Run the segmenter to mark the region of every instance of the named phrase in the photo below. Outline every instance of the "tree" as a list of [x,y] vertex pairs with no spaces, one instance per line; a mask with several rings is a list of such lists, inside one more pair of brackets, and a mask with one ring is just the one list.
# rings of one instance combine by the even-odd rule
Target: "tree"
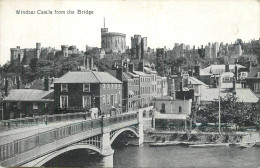
[[[239,126],[250,126],[254,125],[258,123],[256,115],[257,115],[257,110],[260,110],[253,106],[249,105],[243,102],[240,102],[237,97],[233,94],[228,94],[224,97],[221,97],[220,101],[221,107],[220,109],[221,113],[221,123],[227,123],[236,124]],[[197,114],[197,121],[205,124],[208,123],[216,123],[218,122],[219,110],[219,103],[218,101],[214,101],[211,103],[206,105],[203,109],[198,111]]]

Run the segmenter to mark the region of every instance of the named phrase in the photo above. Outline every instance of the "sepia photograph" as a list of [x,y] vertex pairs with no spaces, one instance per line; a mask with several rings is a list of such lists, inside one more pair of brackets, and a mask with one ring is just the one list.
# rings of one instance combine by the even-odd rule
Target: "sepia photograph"
[[163,167],[190,168],[256,168],[260,166],[260,0],[254,0],[130,0],[0,0],[0,167],[130,167],[159,168]]

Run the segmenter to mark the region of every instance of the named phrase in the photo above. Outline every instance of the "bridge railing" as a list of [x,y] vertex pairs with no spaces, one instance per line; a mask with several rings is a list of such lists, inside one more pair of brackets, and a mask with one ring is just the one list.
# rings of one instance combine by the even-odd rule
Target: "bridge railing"
[[[0,123],[0,131],[3,130],[8,130],[10,129],[23,127],[36,125],[45,123],[45,116],[37,116],[35,117],[17,118],[18,119],[2,120]],[[80,112],[78,113],[59,114],[49,115],[47,115],[47,123],[51,123],[65,121],[76,120],[89,118],[91,117],[91,113]]]
[[[100,119],[88,120],[84,121],[67,125],[62,127],[57,128],[34,135],[5,144],[0,146],[0,161],[2,161],[13,157],[20,154],[31,150],[44,145],[70,136],[75,135],[79,133],[87,131],[92,129],[101,128],[102,124],[102,119],[98,118]],[[114,124],[126,121],[135,120],[137,119],[137,114],[135,113],[130,113],[132,114],[127,114],[105,118],[103,120],[103,127],[105,127]]]
[[126,114],[117,116],[113,116],[108,118],[104,118],[103,121],[104,127],[114,124],[122,122],[129,121],[133,120],[137,118],[137,114],[135,113],[129,113],[131,114]]

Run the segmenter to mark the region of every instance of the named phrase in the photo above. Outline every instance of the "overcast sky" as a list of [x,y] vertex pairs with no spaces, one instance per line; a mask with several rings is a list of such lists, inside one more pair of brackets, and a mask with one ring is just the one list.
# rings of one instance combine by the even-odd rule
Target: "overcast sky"
[[[132,0],[118,1],[109,1],[64,0],[66,1],[50,0],[41,1],[35,0],[18,0],[0,0],[0,64],[3,64],[10,59],[10,48],[14,48],[19,45],[22,48],[35,48],[35,42],[41,42],[42,47],[46,47],[51,46],[59,49],[62,44],[75,45],[81,50],[85,50],[85,45],[96,47],[100,47],[101,39],[100,28],[103,27],[103,18],[106,17],[106,26],[110,32],[118,32],[126,34],[126,44],[130,47],[130,38],[135,34],[139,34],[147,38],[148,46],[153,48],[166,46],[168,48],[173,48],[175,43],[181,43],[198,46],[205,45],[209,42],[233,42],[238,38],[247,41],[251,39],[258,39],[260,36],[260,2],[256,0],[242,0],[238,1],[232,0],[228,1],[220,0],[200,0],[186,1],[182,0],[162,1],[136,1]],[[60,15],[54,14],[27,14],[20,15],[16,14],[16,10],[27,10],[31,11],[44,10],[60,10],[64,11],[71,10],[75,11],[80,10],[87,10],[95,12],[91,15],[83,14],[82,15],[76,14],[71,15],[67,14]]]

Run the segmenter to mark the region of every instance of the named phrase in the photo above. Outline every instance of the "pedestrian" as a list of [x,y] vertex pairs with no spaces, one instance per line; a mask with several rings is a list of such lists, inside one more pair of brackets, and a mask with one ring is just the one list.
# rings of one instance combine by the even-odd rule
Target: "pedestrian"
[[45,125],[47,125],[47,114],[45,114],[44,119]]

